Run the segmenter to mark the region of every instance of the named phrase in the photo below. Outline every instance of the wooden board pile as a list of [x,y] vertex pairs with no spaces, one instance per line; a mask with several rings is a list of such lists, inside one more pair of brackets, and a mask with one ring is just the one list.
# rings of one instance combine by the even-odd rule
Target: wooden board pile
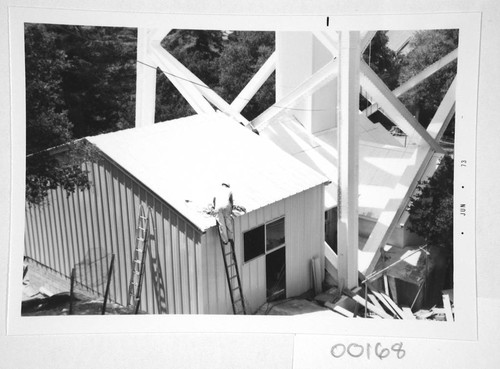
[[453,298],[453,290],[443,291],[443,308],[434,307],[428,310],[420,310],[414,313],[409,307],[399,306],[389,295],[388,291],[384,292],[380,292],[370,288],[367,289],[365,298],[365,288],[359,287],[353,290],[344,289],[341,294],[338,289],[331,289],[326,295],[332,298],[324,298],[324,293],[321,298],[316,300],[335,313],[345,317],[363,317],[375,319],[427,320],[454,321],[452,304]]

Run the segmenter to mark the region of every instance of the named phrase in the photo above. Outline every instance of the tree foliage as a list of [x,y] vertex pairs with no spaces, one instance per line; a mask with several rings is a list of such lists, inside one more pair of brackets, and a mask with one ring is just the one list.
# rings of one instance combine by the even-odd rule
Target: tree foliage
[[[134,30],[94,27],[61,26],[37,24],[26,24],[25,29],[26,103],[26,126],[27,130],[26,143],[27,158],[26,163],[26,199],[28,204],[42,204],[49,190],[62,186],[69,194],[78,189],[89,188],[90,184],[86,172],[82,167],[83,162],[90,158],[88,149],[83,149],[82,144],[69,144],[76,138],[131,126],[133,122],[135,87],[135,49]],[[45,150],[68,143],[63,160]]]
[[[220,73],[218,91],[223,98],[228,102],[232,102],[243,88],[266,61],[274,51],[275,36],[273,32],[234,32],[229,36],[219,60],[219,67]],[[273,73],[252,99],[246,106],[242,113],[247,119],[253,119],[275,102],[275,77]]]
[[454,162],[452,156],[446,155],[442,159],[439,167],[434,174],[429,180],[418,183],[416,194],[411,199],[408,210],[410,214],[410,230],[423,237],[430,244],[436,246],[442,246],[452,251],[453,241],[453,164]]
[[[230,103],[267,59],[274,50],[274,32],[233,32],[228,36],[222,31],[174,30],[163,39],[162,46],[207,85],[219,94],[222,98]],[[162,121],[191,115],[195,112],[167,78],[179,78],[175,75],[163,76],[163,72],[158,72],[156,106],[156,121]],[[241,114],[251,120],[274,102],[274,76],[271,76],[245,108]]]
[[402,58],[387,46],[389,40],[387,35],[387,31],[378,31],[372,39],[369,45],[365,50],[363,54],[363,59],[371,68],[384,82],[392,91],[394,89],[399,85],[398,80],[400,73]]
[[[399,79],[399,84],[403,83],[452,51],[458,46],[458,30],[450,29],[452,30],[429,30],[416,32],[409,45],[411,50],[402,61]],[[454,61],[401,96],[401,100],[418,119],[425,128],[428,125],[452,82],[456,74],[456,61]]]
[[[162,46],[168,51],[180,62],[212,89],[219,84],[218,68],[218,61],[222,48],[222,31],[178,30],[172,30],[162,41]],[[169,78],[179,78],[181,77],[174,74],[166,75],[162,72],[158,70],[155,121],[163,121],[188,116],[196,113],[193,109],[170,81]],[[187,82],[182,77],[179,82]]]

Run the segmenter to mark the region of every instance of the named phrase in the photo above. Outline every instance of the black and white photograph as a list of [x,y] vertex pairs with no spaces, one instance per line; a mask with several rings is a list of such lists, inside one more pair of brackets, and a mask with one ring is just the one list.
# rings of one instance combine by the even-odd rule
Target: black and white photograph
[[22,315],[119,314],[209,314],[288,315],[320,313],[324,316],[453,321],[453,214],[454,122],[459,29],[368,31],[260,31],[130,28],[25,23],[26,120],[26,213]]
[[473,0],[467,5],[428,0],[374,3],[299,2],[283,6],[257,0],[234,5],[224,2],[148,2],[83,0],[78,5],[51,0],[44,4],[30,0],[6,0],[3,8],[2,69],[0,148],[2,161],[0,255],[4,276],[0,278],[2,329],[0,344],[7,368],[128,367],[250,368],[411,367],[486,367],[497,358],[499,304],[496,236],[498,170],[496,110],[499,51],[495,46],[496,17],[490,0]]

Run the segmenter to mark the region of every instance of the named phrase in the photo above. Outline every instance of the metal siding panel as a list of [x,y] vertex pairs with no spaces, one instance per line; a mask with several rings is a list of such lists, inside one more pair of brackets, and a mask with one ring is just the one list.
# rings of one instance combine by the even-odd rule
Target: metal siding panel
[[[148,277],[149,275],[147,266],[144,272],[143,279],[143,284],[141,296],[141,308],[145,311],[150,312],[150,300],[149,302],[147,291],[149,291],[150,285],[149,287],[150,281]],[[147,193],[146,189],[142,186],[140,186],[139,191],[139,198],[141,203],[144,207],[147,217]]]
[[[101,162],[95,166],[95,178],[96,180],[95,187],[97,199],[97,210],[100,215],[100,224],[99,228],[101,237],[100,238],[102,247],[107,251],[112,250],[112,246],[109,222],[109,212],[106,199],[108,198],[107,193],[104,162]],[[119,273],[120,265],[116,261],[112,282],[110,286],[110,298],[115,301],[121,304],[124,304],[117,291],[117,285],[118,287],[120,282]]]
[[298,194],[286,200],[287,202],[285,221],[286,243],[287,247],[286,252],[286,284],[287,298],[296,295],[298,290],[300,290],[296,284],[300,284],[301,270],[298,260],[302,259],[302,249],[304,245],[304,240],[303,235],[305,234],[301,220],[303,219],[303,198],[302,194]]
[[37,249],[37,258],[40,262],[45,263],[45,246],[43,242],[43,238],[40,227],[41,218],[40,215],[40,210],[37,206],[34,210],[35,215],[34,220],[34,226],[36,231]]
[[199,247],[200,255],[199,259],[200,261],[200,274],[199,278],[201,281],[200,289],[201,288],[200,294],[202,295],[202,313],[207,314],[211,313],[209,299],[210,299],[209,286],[208,259],[209,261],[207,250],[208,249],[207,232],[200,235],[200,249]]
[[[87,198],[88,196],[88,191],[86,190],[83,191],[77,190],[78,195],[77,199],[78,199],[79,214],[81,218],[82,226],[83,241],[86,249],[89,256],[93,256],[95,261],[99,260],[96,250],[95,244],[93,239],[92,224],[92,216],[89,202]],[[97,267],[90,271],[92,279],[96,282],[96,284],[92,283],[92,285],[97,293],[101,293],[97,284],[98,279],[100,274]]]
[[196,281],[196,257],[194,241],[194,233],[191,227],[187,226],[186,229],[186,239],[187,243],[186,245],[188,261],[188,276],[190,309],[190,313],[192,314],[197,312],[197,304]]
[[43,241],[43,236],[40,223],[41,223],[42,219],[41,218],[41,212],[39,207],[36,207],[35,212],[36,213],[35,222],[36,231],[38,244],[38,253],[37,258],[41,263],[46,264],[46,256],[45,258],[46,252],[45,245]]
[[109,231],[111,235],[111,243],[108,249],[110,251],[116,255],[115,261],[117,265],[117,270],[115,271],[119,277],[119,286],[117,286],[118,296],[117,296],[122,302],[127,301],[128,297],[127,292],[127,284],[123,282],[127,280],[127,264],[123,254],[121,251],[122,247],[119,237],[119,227],[120,227],[118,214],[117,214],[120,204],[117,198],[117,186],[116,167],[107,161],[106,166],[106,177],[107,199],[109,219],[109,224],[110,226]]
[[[89,210],[87,202],[85,199],[85,191],[77,190],[75,195],[77,208],[78,208],[78,215],[80,218],[80,224],[82,236],[82,247],[85,251],[85,258],[89,257],[90,260],[93,257],[96,261],[98,260],[95,247],[93,243],[90,239],[91,235],[89,232],[89,224],[88,226],[89,218]],[[97,268],[91,268],[95,270],[90,270],[90,285],[96,292],[100,292],[98,284],[99,278],[99,274]]]
[[62,223],[64,223],[64,247],[67,252],[66,255],[66,261],[68,265],[69,269],[69,273],[67,275],[69,276],[74,265],[74,261],[75,259],[74,254],[74,250],[72,246],[70,234],[70,228],[68,216],[69,216],[68,211],[68,204],[66,199],[62,196],[62,192],[61,188],[56,189],[57,200],[59,207],[59,211],[61,215]]
[[47,206],[45,203],[44,205],[40,207],[41,215],[41,227],[43,238],[44,247],[46,251],[46,265],[52,267],[54,267],[53,256],[52,248],[50,246],[50,239],[49,232],[50,234],[50,229],[48,225],[47,214]]
[[154,199],[154,214],[156,231],[155,234],[155,248],[156,254],[154,259],[155,273],[155,282],[156,286],[155,291],[158,309],[158,313],[168,313],[166,288],[165,277],[166,273],[165,268],[165,242],[163,230],[162,205],[158,199]]
[[54,269],[60,271],[61,269],[61,264],[60,249],[59,244],[57,238],[57,230],[55,222],[55,217],[53,209],[53,201],[52,196],[53,190],[50,190],[47,198],[49,202],[46,206],[47,206],[47,210],[48,222],[50,225],[50,241],[51,249],[53,253],[54,257]]
[[[79,254],[79,263],[84,263],[89,255],[88,250],[84,242],[84,237],[83,220],[81,215],[80,200],[78,193],[73,193],[70,197],[73,208],[74,220],[77,238],[77,246]],[[84,275],[85,277],[80,281],[88,288],[93,285],[93,280],[92,275],[85,272]]]
[[[65,199],[67,199],[68,208],[68,216],[70,220],[71,240],[71,246],[69,246],[73,248],[73,257],[74,255],[73,267],[77,267],[75,265],[83,261],[83,257],[81,247],[81,245],[79,241],[78,220],[76,216],[76,212],[75,207],[73,200],[73,195],[71,195]],[[78,282],[86,285],[87,283],[86,278],[77,278]]]
[[201,234],[196,230],[194,230],[195,234],[194,246],[195,246],[196,275],[196,282],[197,304],[197,313],[201,314],[205,312],[204,307],[204,297],[203,292],[204,290],[203,285],[204,281],[203,274],[203,265],[202,238]]
[[34,246],[37,244],[36,231],[35,223],[34,219],[35,217],[34,212],[32,208],[31,208],[27,211],[28,217],[27,225],[29,225],[30,235],[30,247],[29,249],[31,253],[29,256],[34,259],[37,253],[37,248]]
[[31,220],[31,216],[29,208],[25,208],[25,225],[24,246],[24,256],[29,257],[33,254],[31,247],[32,247],[33,243],[31,239],[32,234],[31,231],[31,223],[30,225]]
[[[99,248],[106,250],[107,248],[106,235],[104,221],[104,217],[102,205],[102,184],[100,180],[99,174],[100,168],[95,162],[91,164],[92,171],[92,175],[93,185],[90,190],[89,194],[92,199],[94,215],[95,219],[92,220],[95,222],[94,230],[98,233],[95,235],[96,239],[96,245],[99,245]],[[110,293],[112,299],[116,301],[116,294],[112,293],[114,292],[116,282],[115,281],[117,267],[115,264],[112,279],[113,289]]]
[[[144,280],[144,284],[142,292],[142,297],[146,304],[145,310],[149,313],[155,313],[155,305],[151,295],[154,288],[153,283],[151,276],[151,263],[146,263],[143,280]],[[149,206],[149,197],[150,195],[147,189],[141,186],[141,191],[144,195],[143,199],[146,213],[146,216],[148,216]],[[151,255],[151,246],[150,244],[149,254]]]
[[168,207],[162,204],[163,234],[166,248],[165,252],[166,284],[167,300],[168,312],[173,313],[176,311],[175,306],[176,297],[174,288],[175,282],[175,276],[173,264],[173,250],[171,230],[170,217],[170,211]]
[[173,262],[173,273],[175,300],[175,313],[177,314],[182,313],[182,297],[180,265],[180,254],[179,243],[178,220],[178,215],[171,212],[171,230],[172,240]]
[[179,234],[179,242],[181,282],[182,298],[182,313],[189,313],[189,280],[188,267],[187,244],[187,240],[185,232],[186,225],[184,220],[182,218],[179,222],[178,230]]
[[35,245],[36,245],[35,233],[35,229],[33,223],[33,217],[34,219],[32,208],[28,208],[27,210],[26,208],[26,231],[27,235],[24,237],[28,240],[28,244],[25,249],[26,255],[34,259],[34,257],[36,253]]
[[113,220],[115,225],[114,227],[115,231],[115,261],[118,265],[116,272],[120,273],[120,288],[122,301],[128,298],[127,290],[128,288],[128,283],[123,283],[128,280],[128,259],[125,254],[126,249],[124,239],[124,225],[122,213],[122,210],[125,204],[121,196],[121,189],[123,186],[123,177],[123,173],[111,165],[110,176],[111,174],[111,181],[112,199],[113,203],[112,212],[114,216]]

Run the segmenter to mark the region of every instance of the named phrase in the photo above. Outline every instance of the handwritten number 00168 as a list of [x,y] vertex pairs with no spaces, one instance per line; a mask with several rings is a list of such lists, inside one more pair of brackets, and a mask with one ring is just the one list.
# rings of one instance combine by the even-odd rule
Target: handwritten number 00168
[[373,349],[370,343],[366,343],[366,350],[364,345],[353,343],[346,345],[340,343],[332,346],[331,351],[331,355],[336,358],[340,358],[346,354],[354,358],[359,358],[365,354],[367,359],[371,358],[372,354],[377,357],[381,360],[386,358],[391,355],[391,349],[398,359],[402,359],[406,354],[406,352],[403,348],[402,342],[399,342],[392,345],[390,351],[388,348],[384,348],[381,343],[377,343]]

